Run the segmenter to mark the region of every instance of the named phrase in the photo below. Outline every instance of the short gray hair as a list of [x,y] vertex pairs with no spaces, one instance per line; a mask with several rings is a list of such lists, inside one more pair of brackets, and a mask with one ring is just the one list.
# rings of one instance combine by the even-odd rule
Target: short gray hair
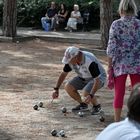
[[74,4],[74,7],[78,9],[76,10],[79,10],[79,5],[78,4]]
[[134,0],[121,0],[120,4],[119,5],[119,10],[118,8],[119,13],[125,12],[123,13],[127,14],[132,14],[137,15],[137,8],[135,3]]

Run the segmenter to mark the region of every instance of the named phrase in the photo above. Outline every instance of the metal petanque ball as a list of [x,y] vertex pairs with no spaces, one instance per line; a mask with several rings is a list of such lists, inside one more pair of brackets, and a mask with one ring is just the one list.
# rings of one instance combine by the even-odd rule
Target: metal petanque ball
[[99,118],[100,122],[104,122],[105,120],[105,118],[103,117],[101,117]]
[[57,136],[57,130],[53,129],[51,132],[52,137],[53,136]]
[[82,111],[78,112],[78,114],[81,118],[82,117],[84,116],[84,112],[80,112]]
[[38,110],[38,105],[34,105],[33,109],[36,110]]
[[61,108],[62,112],[62,113],[66,113],[67,111],[68,110],[64,107]]
[[40,102],[39,105],[39,107],[43,107],[43,102]]
[[65,131],[64,130],[60,130],[59,134],[61,137],[65,137]]

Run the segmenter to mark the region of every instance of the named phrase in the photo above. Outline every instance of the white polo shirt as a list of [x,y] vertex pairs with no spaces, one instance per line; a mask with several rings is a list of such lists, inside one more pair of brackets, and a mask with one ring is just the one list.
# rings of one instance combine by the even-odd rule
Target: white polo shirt
[[127,117],[126,119],[120,122],[113,123],[111,124],[107,127],[97,136],[96,140],[140,140],[140,123],[134,122],[136,121],[130,121]]

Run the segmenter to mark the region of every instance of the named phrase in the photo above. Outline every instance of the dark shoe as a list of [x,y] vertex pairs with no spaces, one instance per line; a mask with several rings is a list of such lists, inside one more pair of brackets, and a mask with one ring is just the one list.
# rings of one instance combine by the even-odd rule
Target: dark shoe
[[101,111],[101,105],[99,104],[97,105],[92,107],[91,114],[92,115],[98,115]]
[[88,108],[88,105],[86,103],[82,103],[78,105],[74,108],[72,108],[72,111],[77,111],[84,110]]

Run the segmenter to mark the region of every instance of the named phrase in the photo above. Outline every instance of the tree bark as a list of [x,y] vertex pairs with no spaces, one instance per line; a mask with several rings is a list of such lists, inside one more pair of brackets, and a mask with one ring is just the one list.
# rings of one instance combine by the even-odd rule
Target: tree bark
[[112,2],[113,4],[112,0],[100,0],[100,23],[101,39],[101,47],[104,49],[108,48],[107,47],[108,40],[109,36],[109,32],[110,26],[112,22],[113,18],[112,13],[112,4],[113,6]]
[[16,0],[4,0],[3,16],[3,35],[7,37],[15,37],[16,35],[16,31],[17,15],[17,4]]

